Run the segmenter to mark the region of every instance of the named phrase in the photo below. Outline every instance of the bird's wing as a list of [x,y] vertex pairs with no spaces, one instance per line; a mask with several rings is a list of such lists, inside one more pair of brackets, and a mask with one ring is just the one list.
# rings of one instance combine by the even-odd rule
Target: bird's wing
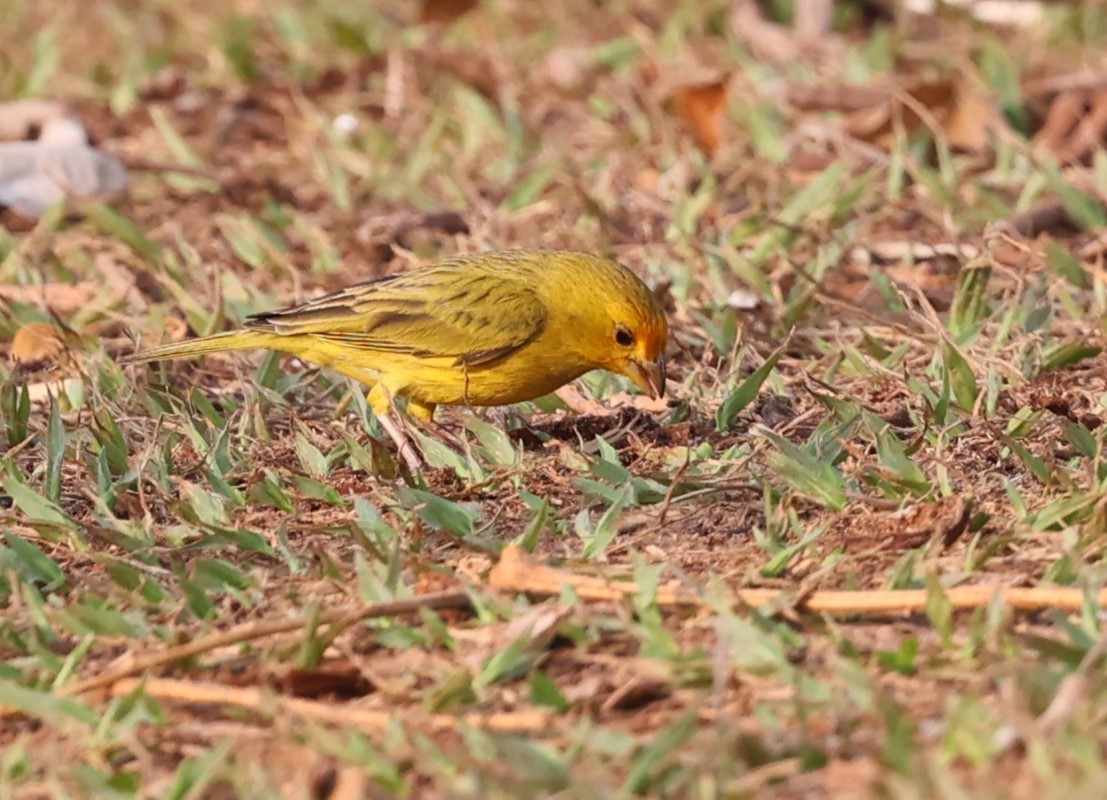
[[530,342],[546,325],[547,309],[533,290],[520,281],[483,274],[469,276],[425,270],[417,274],[401,274],[358,285],[295,307],[251,316],[246,327],[290,335],[311,335],[360,349],[425,357],[453,357],[457,363],[472,366],[489,363]]

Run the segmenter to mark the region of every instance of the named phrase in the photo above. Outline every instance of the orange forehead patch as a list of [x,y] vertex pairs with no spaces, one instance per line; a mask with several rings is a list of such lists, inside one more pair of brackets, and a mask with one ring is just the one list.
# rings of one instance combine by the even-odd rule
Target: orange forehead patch
[[664,317],[659,317],[645,322],[640,334],[642,340],[645,344],[646,355],[650,360],[654,360],[665,351],[668,335],[668,325]]

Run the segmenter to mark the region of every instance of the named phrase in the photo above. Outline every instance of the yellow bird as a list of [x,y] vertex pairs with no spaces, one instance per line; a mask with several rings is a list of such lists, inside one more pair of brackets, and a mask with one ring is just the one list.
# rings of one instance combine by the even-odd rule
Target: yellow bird
[[627,376],[652,398],[663,396],[666,382],[665,355],[668,327],[662,307],[644,283],[628,269],[608,259],[576,252],[519,250],[466,255],[353,286],[302,304],[249,317],[243,329],[156,347],[125,357],[120,363],[138,363],[225,351],[263,348],[288,353],[369,385],[368,401],[410,468],[418,469],[419,457],[393,417],[393,399],[407,397],[407,410],[415,419],[431,421],[436,405],[495,406],[531,400],[551,392],[596,368]]

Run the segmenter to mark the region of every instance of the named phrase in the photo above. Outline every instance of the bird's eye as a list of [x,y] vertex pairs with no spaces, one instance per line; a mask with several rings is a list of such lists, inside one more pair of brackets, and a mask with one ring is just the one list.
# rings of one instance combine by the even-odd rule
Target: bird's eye
[[619,325],[616,330],[615,337],[617,344],[623,347],[631,347],[634,343],[634,336],[631,330],[623,325]]

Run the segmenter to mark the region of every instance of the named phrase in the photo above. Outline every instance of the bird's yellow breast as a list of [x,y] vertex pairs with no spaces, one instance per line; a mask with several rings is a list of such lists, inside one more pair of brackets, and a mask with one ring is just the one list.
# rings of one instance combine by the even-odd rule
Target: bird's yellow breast
[[[426,406],[445,405],[495,406],[532,400],[554,391],[593,368],[565,355],[564,351],[540,337],[531,344],[489,363],[477,365],[459,364],[454,357],[425,357],[365,350],[318,339],[300,356],[372,386],[379,386],[386,398],[406,397]],[[388,411],[386,406],[375,411]]]

